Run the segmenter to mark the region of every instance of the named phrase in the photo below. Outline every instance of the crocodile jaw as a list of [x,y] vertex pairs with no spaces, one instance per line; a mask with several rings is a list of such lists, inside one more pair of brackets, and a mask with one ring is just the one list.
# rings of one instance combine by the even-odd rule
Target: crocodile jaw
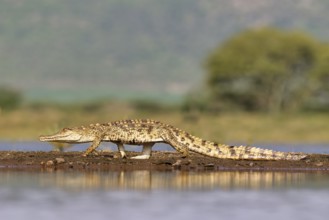
[[73,142],[80,142],[82,135],[81,135],[77,133],[69,132],[71,133],[65,133],[59,132],[59,133],[52,135],[43,135],[39,137],[39,140],[45,142],[64,142],[68,143]]

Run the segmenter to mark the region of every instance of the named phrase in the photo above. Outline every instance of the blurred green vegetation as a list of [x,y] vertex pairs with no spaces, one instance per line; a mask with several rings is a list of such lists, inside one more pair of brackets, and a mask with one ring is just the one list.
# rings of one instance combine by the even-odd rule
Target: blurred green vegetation
[[22,95],[19,91],[9,87],[4,86],[0,86],[0,111],[3,110],[11,110],[17,108],[21,103],[22,99]]
[[[163,99],[156,101],[148,98],[135,100],[129,100],[127,106],[137,112],[152,113],[180,111],[192,118],[199,112],[204,113],[209,113],[245,111],[278,113],[280,112],[325,111],[329,110],[329,45],[319,41],[303,32],[287,31],[274,28],[261,28],[248,30],[237,34],[218,46],[206,57],[204,65],[206,71],[206,83],[188,93],[183,103],[163,104]],[[86,113],[98,111],[111,102],[109,97],[101,101],[96,101],[80,104],[76,103],[72,105],[48,103],[28,103],[29,108],[36,110],[39,108],[52,107],[71,112],[76,111]],[[2,86],[0,90],[0,109],[11,110],[17,108],[22,101],[22,94],[14,89]],[[61,96],[66,97],[67,90]],[[147,96],[152,97],[152,93]]]
[[329,110],[329,63],[329,45],[318,41],[310,36],[302,32],[297,32],[287,31],[271,28],[262,28],[258,29],[248,30],[238,34],[217,47],[207,58],[205,63],[205,67],[207,71],[207,83],[210,94],[208,105],[223,111],[232,111],[237,110],[250,111],[275,112],[292,112],[304,110]]
[[217,44],[238,31],[248,27],[263,25],[269,25],[288,29],[297,28],[309,32],[322,39],[329,39],[329,0],[286,0],[280,1],[270,0],[255,4],[255,0],[234,1],[220,0],[168,0],[164,1],[144,0],[135,1],[131,0],[28,0],[6,0],[0,2],[0,51],[1,83],[23,89],[25,98],[31,100],[55,100],[62,101],[91,100],[97,98],[110,96],[115,97],[142,98],[148,94],[157,99],[166,99],[170,101],[180,99],[203,78],[202,71],[199,65],[200,60]]

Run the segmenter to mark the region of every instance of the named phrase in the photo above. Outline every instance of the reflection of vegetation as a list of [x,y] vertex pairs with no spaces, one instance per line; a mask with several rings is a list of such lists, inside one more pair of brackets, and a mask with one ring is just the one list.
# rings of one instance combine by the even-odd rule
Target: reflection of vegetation
[[7,109],[5,110],[17,108],[21,102],[22,96],[21,98],[21,93],[14,89],[6,87],[0,87],[0,110],[3,109]]
[[307,105],[317,95],[321,95],[323,99],[329,99],[328,86],[328,80],[329,76],[328,67],[329,47],[302,33],[292,32],[285,32],[274,29],[264,28],[266,29],[248,30],[230,39],[225,43],[216,49],[207,59],[206,64],[206,68],[208,72],[208,84],[215,104],[220,104],[220,108],[228,110],[237,109],[256,111],[265,111],[276,112],[294,110],[299,110]]

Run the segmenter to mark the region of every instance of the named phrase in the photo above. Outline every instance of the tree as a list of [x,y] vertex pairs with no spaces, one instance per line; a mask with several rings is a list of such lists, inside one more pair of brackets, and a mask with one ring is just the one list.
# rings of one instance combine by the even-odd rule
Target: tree
[[21,98],[21,93],[11,88],[7,87],[0,87],[0,110],[2,109],[7,109],[5,110],[17,108],[16,107],[21,103],[22,96]]
[[[319,55],[321,51],[329,51],[328,47],[309,36],[303,33],[283,31],[271,28],[261,28],[263,29],[248,30],[241,33],[225,42],[214,50],[207,58],[205,63],[205,67],[207,71],[207,83],[211,91],[212,97],[214,102],[221,103],[221,108],[238,108],[243,110],[276,112],[299,109],[308,101],[312,94],[313,84],[326,75],[318,65],[325,65],[321,60]],[[317,75],[322,77],[315,77],[317,71]]]
[[319,58],[318,65],[316,65],[312,72],[312,99],[310,99],[307,107],[312,109],[313,110],[328,110],[329,108],[329,50],[329,46],[327,45],[321,48],[323,48],[323,49],[320,53]]

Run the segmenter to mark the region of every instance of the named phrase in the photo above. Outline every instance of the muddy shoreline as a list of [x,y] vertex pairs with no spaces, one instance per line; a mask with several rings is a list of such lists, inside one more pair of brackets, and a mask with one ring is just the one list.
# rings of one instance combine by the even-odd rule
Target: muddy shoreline
[[[227,160],[212,158],[192,153],[188,158],[182,158],[180,153],[174,152],[169,152],[157,151],[153,152],[151,159],[147,160],[121,159],[117,152],[101,152],[96,155],[91,155],[87,157],[82,157],[80,152],[58,152],[54,151],[48,152],[40,152],[4,151],[0,151],[0,169],[32,169],[36,170],[49,169],[74,170],[107,170],[111,171],[148,170],[160,171],[181,170],[195,171],[214,170],[219,170],[272,171],[278,170],[295,171],[329,171],[329,155],[325,154],[310,154],[306,159],[299,161],[269,161],[237,160]],[[137,152],[127,152],[128,157],[137,156]]]

